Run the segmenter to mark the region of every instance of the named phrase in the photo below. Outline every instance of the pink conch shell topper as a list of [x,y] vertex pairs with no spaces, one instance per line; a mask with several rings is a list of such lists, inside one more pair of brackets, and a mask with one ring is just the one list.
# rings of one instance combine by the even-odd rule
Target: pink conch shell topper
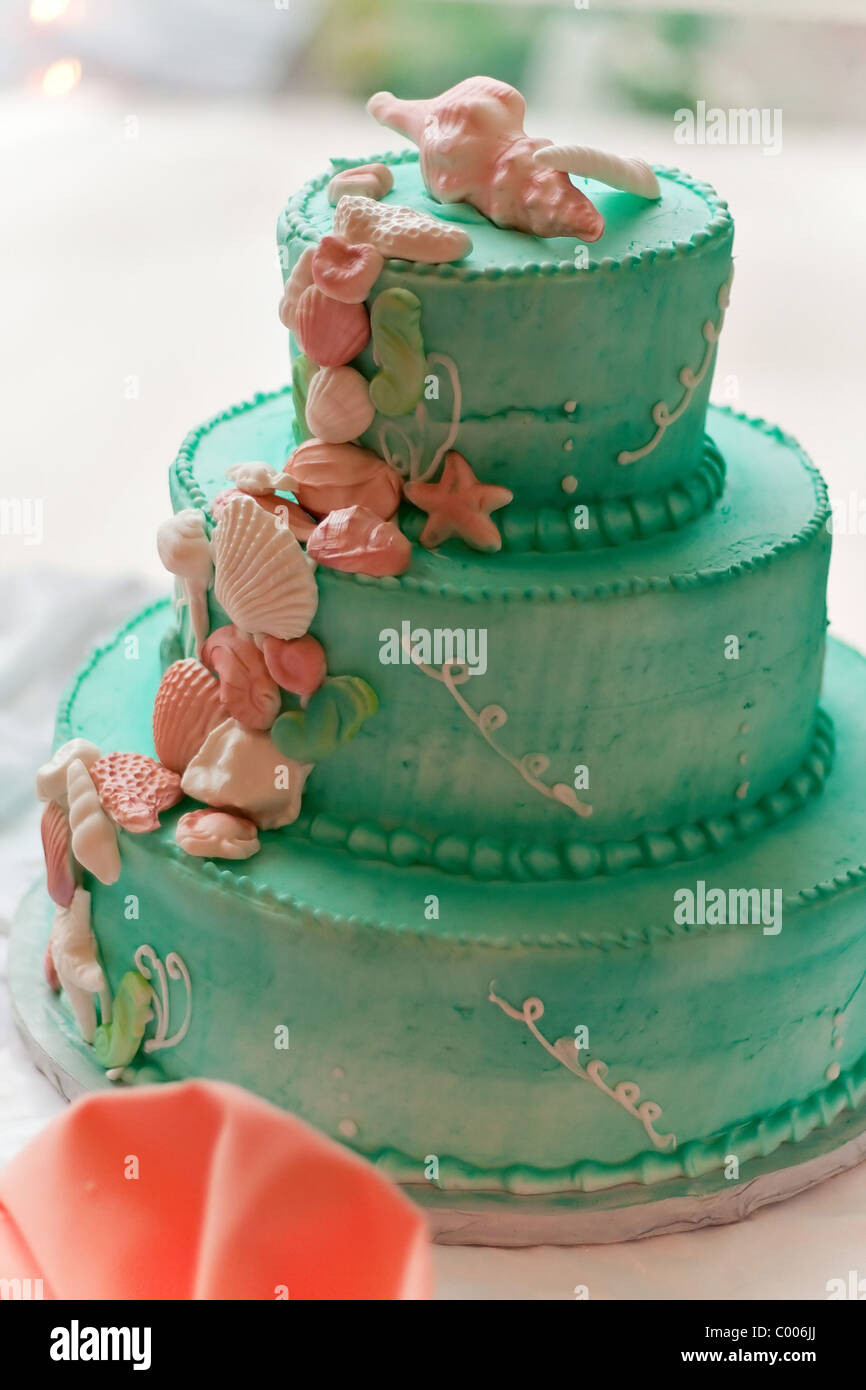
[[425,100],[402,100],[385,91],[375,94],[368,103],[368,110],[381,123],[413,140],[418,146],[421,173],[429,193],[443,203],[468,202],[496,224],[546,238],[562,236],[593,243],[603,234],[604,220],[586,196],[572,184],[566,173],[539,165],[533,156],[551,141],[527,136],[523,128],[526,107],[523,96],[507,83],[480,76],[466,79],[436,98]]

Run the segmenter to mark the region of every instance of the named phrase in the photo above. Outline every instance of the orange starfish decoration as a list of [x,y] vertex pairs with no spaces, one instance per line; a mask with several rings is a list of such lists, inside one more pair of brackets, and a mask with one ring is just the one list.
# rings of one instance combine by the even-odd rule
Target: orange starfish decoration
[[505,487],[484,484],[479,481],[465,458],[459,452],[451,451],[446,456],[441,477],[437,483],[418,482],[407,485],[403,490],[407,499],[429,516],[419,539],[422,545],[432,550],[450,537],[457,536],[476,549],[490,551],[501,550],[502,541],[500,532],[488,513],[503,507],[513,500],[513,493]]

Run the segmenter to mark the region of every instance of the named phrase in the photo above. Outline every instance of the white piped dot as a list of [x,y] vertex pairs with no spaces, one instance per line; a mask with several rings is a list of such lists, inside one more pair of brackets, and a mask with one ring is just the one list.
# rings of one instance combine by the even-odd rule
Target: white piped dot
[[561,485],[563,491],[568,494],[576,492],[578,485],[578,480],[576,476],[569,474],[562,478]]
[[338,1066],[333,1069],[332,1074],[333,1078],[340,1079],[344,1077],[344,1069]]
[[563,447],[564,451],[569,452],[573,451],[574,447],[574,442],[572,439],[568,439],[564,442]]
[[741,752],[738,757],[738,761],[740,765],[746,765],[748,758],[747,752]]
[[826,1080],[830,1082],[835,1081],[840,1075],[841,1069],[838,1062],[832,1062],[827,1068],[825,1074]]
[[746,734],[750,732],[750,725],[747,723],[743,723],[740,727],[739,733]]
[[564,403],[564,410],[566,414],[573,414],[577,408],[577,401],[571,400]]
[[745,799],[748,794],[750,783],[747,781],[740,784],[736,789],[735,794],[736,798],[741,800]]
[[351,1118],[344,1118],[339,1122],[338,1127],[339,1132],[346,1138],[351,1138],[356,1136],[358,1132],[358,1126]]

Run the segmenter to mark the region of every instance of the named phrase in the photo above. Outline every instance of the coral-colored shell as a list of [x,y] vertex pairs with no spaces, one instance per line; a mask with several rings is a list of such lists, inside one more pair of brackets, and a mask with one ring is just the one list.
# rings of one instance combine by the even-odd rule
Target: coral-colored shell
[[369,317],[363,303],[343,303],[324,294],[315,284],[304,291],[299,300],[296,317],[295,335],[302,350],[311,361],[321,366],[338,366],[348,363],[363,350],[370,338]]
[[44,973],[46,982],[54,993],[59,993],[61,989],[61,983],[55,966],[50,940],[46,947],[44,958]]
[[251,638],[238,631],[234,626],[223,626],[212,632],[202,650],[202,661],[219,676],[219,700],[223,708],[222,718],[229,714],[248,729],[261,730],[269,729],[280,711],[281,699],[278,687],[270,676],[262,653]]
[[56,801],[46,803],[41,822],[41,835],[46,869],[48,894],[56,904],[67,908],[71,902],[76,885],[71,862],[71,834],[66,812]]
[[385,163],[374,162],[348,168],[340,171],[332,178],[328,186],[328,198],[331,205],[336,206],[342,196],[349,194],[356,194],[380,201],[393,187],[393,173]]
[[318,590],[312,570],[294,534],[248,495],[229,500],[214,534],[213,549],[216,567],[215,593],[217,600],[235,625],[246,633],[267,633],[287,640],[305,634],[318,606]]
[[355,505],[367,507],[385,520],[393,516],[400,502],[402,485],[399,475],[374,452],[349,443],[329,444],[317,439],[310,439],[297,448],[287,464],[287,473],[291,476],[293,490],[302,506],[319,518],[334,510]]
[[101,755],[99,748],[91,742],[82,738],[74,738],[66,742],[57,749],[50,760],[38,769],[36,777],[36,794],[40,801],[56,801],[63,806],[67,806],[67,775],[70,764],[75,760],[81,761],[87,770]]
[[296,322],[298,303],[303,292],[313,284],[312,269],[313,247],[307,247],[298,260],[285,284],[282,298],[279,307],[279,317],[284,326],[294,333],[296,328]]
[[91,775],[103,807],[113,820],[131,833],[145,833],[159,828],[159,813],[175,805],[182,797],[179,775],[153,759],[138,753],[115,752],[105,755],[92,766]]
[[365,197],[346,195],[339,201],[334,218],[334,232],[352,244],[371,243],[386,259],[395,258],[429,264],[448,263],[465,257],[472,250],[472,240],[463,228],[410,208],[393,204],[382,204]]
[[192,658],[177,661],[168,667],[160,683],[155,699],[153,713],[153,734],[155,750],[161,763],[175,773],[182,773],[213,727],[226,717],[220,699],[218,684],[204,664]]
[[314,377],[310,385],[306,407],[306,417],[308,428],[314,437],[326,443],[344,443],[354,441],[370,427],[375,415],[375,407],[371,398],[367,380],[355,368],[343,366],[332,368],[322,368]]
[[374,576],[392,576],[404,573],[411,563],[411,543],[393,522],[382,520],[377,514],[362,506],[353,506],[345,509],[333,511],[319,524],[308,542],[307,553],[319,563],[337,570]]
[[351,244],[343,237],[335,235],[326,235],[321,240],[314,253],[312,264],[314,283],[327,296],[345,303],[360,303],[366,300],[384,267],[384,257],[371,245],[362,243]]
[[322,645],[312,635],[308,634],[300,638],[287,642],[267,635],[263,640],[262,651],[270,675],[281,688],[303,697],[311,696],[322,684],[327,674],[326,656]]
[[[73,759],[67,770],[67,793],[72,853],[79,864],[107,886],[116,882],[120,875],[121,865],[115,828],[102,806],[92,775],[81,759]],[[91,767],[97,767],[98,760]]]
[[299,814],[304,786],[312,765],[285,757],[276,746],[268,733],[246,730],[235,719],[228,719],[211,733],[201,751],[188,767],[183,779],[183,789],[186,794],[214,808],[240,812],[264,829],[275,829],[294,822]]
[[[255,494],[254,499],[256,503],[290,529],[299,541],[305,542],[318,522],[296,503],[284,497],[272,494]],[[210,511],[215,524],[221,520],[227,506],[231,501],[241,496],[250,495],[237,488],[229,488],[216,495],[210,505]]]
[[177,844],[189,855],[206,858],[245,859],[252,857],[261,847],[255,822],[232,812],[204,808],[187,813],[179,819],[175,834]]

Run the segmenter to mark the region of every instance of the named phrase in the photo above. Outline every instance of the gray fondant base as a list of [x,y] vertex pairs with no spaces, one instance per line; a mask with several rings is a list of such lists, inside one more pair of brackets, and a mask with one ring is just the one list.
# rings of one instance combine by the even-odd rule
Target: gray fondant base
[[[444,1244],[507,1247],[612,1243],[739,1221],[764,1205],[782,1201],[856,1165],[866,1157],[866,1112],[846,1111],[834,1124],[795,1144],[784,1144],[768,1157],[751,1160],[742,1165],[736,1182],[716,1172],[697,1179],[680,1178],[651,1186],[628,1184],[596,1193],[568,1193],[540,1196],[445,1192],[431,1185],[408,1185],[404,1190],[425,1209],[436,1242]],[[34,1063],[67,1099],[112,1085],[80,1037],[62,996],[53,995],[44,981],[43,960],[53,908],[43,887],[37,884],[24,899],[13,922],[9,962],[13,1017]],[[154,1074],[148,1066],[128,1078],[148,1081]]]

